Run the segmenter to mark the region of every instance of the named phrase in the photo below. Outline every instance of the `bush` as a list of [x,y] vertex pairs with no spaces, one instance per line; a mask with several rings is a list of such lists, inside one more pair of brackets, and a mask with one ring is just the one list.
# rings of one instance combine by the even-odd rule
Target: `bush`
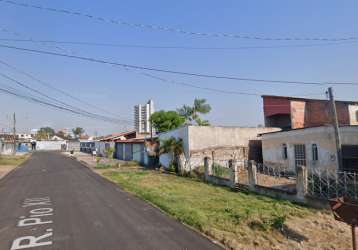
[[214,163],[212,167],[213,175],[215,176],[227,178],[230,177],[230,169],[222,166],[220,164]]
[[282,231],[286,221],[286,215],[274,215],[273,217],[269,218],[261,219],[261,221],[255,220],[250,223],[250,227],[254,229],[259,229],[264,231],[268,231],[274,229]]
[[108,147],[107,149],[106,147],[105,154],[106,152],[106,157],[110,159],[113,159],[113,155],[115,150],[113,147]]
[[171,163],[168,168],[169,173],[170,172],[172,172],[176,173],[176,169],[177,169],[175,165],[172,163]]

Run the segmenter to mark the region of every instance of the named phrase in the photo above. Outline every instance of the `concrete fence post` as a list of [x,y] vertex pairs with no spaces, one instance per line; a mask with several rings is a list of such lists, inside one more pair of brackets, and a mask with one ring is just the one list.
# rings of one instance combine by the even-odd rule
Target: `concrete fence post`
[[205,157],[204,160],[205,177],[205,181],[206,179],[207,181],[212,174],[212,159],[209,157]]
[[297,169],[296,183],[297,197],[300,200],[304,200],[308,190],[308,183],[307,168],[304,166],[298,166]]
[[233,160],[229,160],[229,167],[231,171],[230,172],[230,179],[231,185],[229,185],[233,188],[235,188],[237,183],[238,183],[238,166],[237,162]]
[[248,161],[248,181],[250,189],[254,190],[257,183],[257,169],[256,162],[254,161]]

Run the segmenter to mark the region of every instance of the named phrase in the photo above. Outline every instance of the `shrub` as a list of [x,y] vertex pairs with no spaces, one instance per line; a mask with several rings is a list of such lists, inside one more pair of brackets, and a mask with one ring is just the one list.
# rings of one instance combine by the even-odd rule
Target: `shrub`
[[113,159],[113,155],[115,150],[113,147],[109,147],[105,149],[106,157],[110,159]]
[[229,177],[230,175],[230,169],[222,166],[220,164],[214,163],[212,167],[213,175],[220,177]]
[[264,231],[268,231],[274,229],[282,231],[286,221],[286,215],[274,215],[273,217],[269,218],[261,219],[261,221],[255,220],[250,223],[250,227],[254,229],[259,229]]

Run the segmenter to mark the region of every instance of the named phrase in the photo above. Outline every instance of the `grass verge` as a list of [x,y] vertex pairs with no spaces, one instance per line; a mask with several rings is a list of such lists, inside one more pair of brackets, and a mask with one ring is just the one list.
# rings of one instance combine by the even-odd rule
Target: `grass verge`
[[267,238],[269,233],[274,231],[277,233],[285,224],[286,218],[293,217],[302,217],[313,214],[313,210],[286,201],[273,199],[266,197],[250,193],[242,193],[232,192],[230,189],[207,184],[198,180],[160,173],[156,171],[122,172],[108,171],[102,174],[118,184],[124,189],[135,194],[141,198],[154,204],[175,218],[195,228],[226,245],[228,248],[239,249],[239,245],[251,244],[258,235]]
[[0,166],[2,165],[7,166],[9,165],[16,166],[20,164],[25,161],[28,157],[27,155],[17,155],[13,156],[7,155],[0,155]]

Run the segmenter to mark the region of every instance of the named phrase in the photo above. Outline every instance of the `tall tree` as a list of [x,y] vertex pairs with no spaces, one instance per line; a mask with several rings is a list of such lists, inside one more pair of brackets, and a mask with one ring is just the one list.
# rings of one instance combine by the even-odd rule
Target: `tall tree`
[[206,114],[210,112],[211,110],[211,106],[207,103],[206,99],[195,99],[192,107],[190,106],[185,105],[181,108],[177,110],[180,115],[185,118],[187,124],[192,124],[194,120],[196,124],[200,126],[208,126],[210,121],[201,119],[199,115],[202,114]]
[[193,119],[193,108],[187,105],[183,105],[183,107],[177,110],[178,114],[184,118],[185,119],[185,123],[187,124],[191,124],[191,123]]
[[37,133],[36,138],[40,140],[47,140],[51,138],[55,133],[54,129],[53,129],[50,127],[43,127],[39,129]]
[[72,129],[72,131],[76,138],[78,138],[83,134],[85,130],[84,129],[80,127],[75,127],[77,128]]
[[64,139],[68,139],[68,136],[65,135],[63,131],[58,131],[54,134],[58,136],[59,136],[59,137]]
[[153,127],[159,133],[165,132],[180,127],[184,122],[186,120],[175,111],[162,111],[164,110],[153,113],[150,118],[150,121]]

